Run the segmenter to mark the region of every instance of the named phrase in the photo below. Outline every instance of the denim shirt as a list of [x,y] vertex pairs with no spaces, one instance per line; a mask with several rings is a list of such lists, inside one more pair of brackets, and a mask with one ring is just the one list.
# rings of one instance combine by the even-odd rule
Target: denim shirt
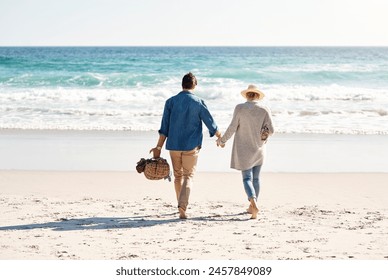
[[188,91],[183,91],[178,94],[168,99],[165,104],[163,116],[159,133],[167,137],[166,148],[167,150],[188,151],[197,147],[201,147],[203,138],[202,129],[202,122],[204,122],[210,133],[210,137],[214,136],[218,129],[216,124],[203,100]]

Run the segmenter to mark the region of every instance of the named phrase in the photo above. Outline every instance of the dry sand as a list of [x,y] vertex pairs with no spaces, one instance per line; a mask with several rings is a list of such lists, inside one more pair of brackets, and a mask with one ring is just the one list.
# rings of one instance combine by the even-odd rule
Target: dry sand
[[16,259],[33,260],[37,259],[114,260],[137,259],[153,260],[164,259],[271,259],[362,259],[383,260],[388,258],[388,173],[262,173],[262,188],[259,201],[260,211],[258,220],[251,220],[245,210],[248,204],[238,172],[218,173],[199,172],[196,177],[188,212],[189,220],[179,220],[172,181],[147,181],[143,175],[132,172],[0,171],[0,259]]

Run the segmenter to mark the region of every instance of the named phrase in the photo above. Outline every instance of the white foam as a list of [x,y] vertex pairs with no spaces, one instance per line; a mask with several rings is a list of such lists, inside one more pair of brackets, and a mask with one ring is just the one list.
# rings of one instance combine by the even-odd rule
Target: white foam
[[[119,130],[155,130],[159,128],[165,100],[179,92],[172,86],[177,82],[168,79],[161,84],[156,84],[152,86],[137,86],[126,88],[34,88],[30,89],[0,88],[0,128],[33,129]],[[279,85],[258,85],[266,95],[262,103],[271,109],[277,131],[288,133],[332,133],[355,134],[388,134],[388,89],[374,88],[347,87],[338,85],[323,86]],[[226,129],[232,117],[234,106],[245,101],[239,92],[247,86],[240,81],[229,79],[202,80],[195,93],[204,99],[221,129]]]

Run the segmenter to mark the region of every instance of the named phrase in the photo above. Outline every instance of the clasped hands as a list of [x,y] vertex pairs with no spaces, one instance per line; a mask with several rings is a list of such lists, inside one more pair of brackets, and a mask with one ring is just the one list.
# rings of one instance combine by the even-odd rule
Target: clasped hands
[[216,143],[217,147],[219,147],[224,148],[225,146],[225,142],[224,144],[221,140],[222,135],[219,133],[217,136],[216,134],[217,138]]

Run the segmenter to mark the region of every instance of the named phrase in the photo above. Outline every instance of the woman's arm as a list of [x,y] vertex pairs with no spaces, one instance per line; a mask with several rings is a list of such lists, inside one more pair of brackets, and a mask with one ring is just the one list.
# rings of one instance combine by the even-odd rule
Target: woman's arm
[[220,145],[224,144],[231,138],[238,128],[239,126],[239,111],[238,104],[235,108],[232,120],[230,124],[227,129],[223,135],[219,140]]

